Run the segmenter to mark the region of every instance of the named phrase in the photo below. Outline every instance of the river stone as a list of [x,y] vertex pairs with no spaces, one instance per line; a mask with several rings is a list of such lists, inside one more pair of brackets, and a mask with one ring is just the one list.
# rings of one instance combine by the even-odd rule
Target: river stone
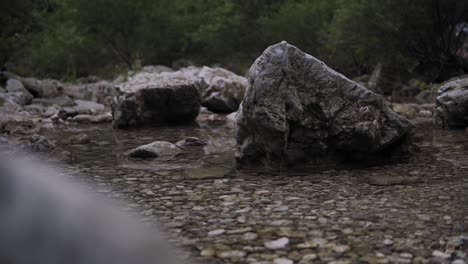
[[58,115],[61,119],[65,120],[69,117],[74,117],[81,114],[90,115],[94,115],[99,114],[104,112],[105,108],[105,106],[101,104],[92,101],[80,100],[75,100],[75,105],[70,107],[65,107],[60,110]]
[[242,102],[248,83],[247,79],[234,73],[222,68],[214,68],[204,67],[198,72],[198,76],[204,80],[209,86],[202,92],[202,105],[212,112],[219,113],[231,113],[237,111],[241,102]]
[[238,167],[249,168],[275,168],[291,165],[304,165],[323,166],[330,163],[334,165],[347,161],[360,161],[364,163],[373,163],[394,160],[409,151],[410,141],[415,129],[407,119],[397,114],[388,107],[383,97],[370,91],[328,67],[322,62],[284,41],[268,48],[255,62],[249,71],[249,86],[238,113],[236,131],[237,148],[236,157]]
[[174,144],[180,148],[195,147],[199,147],[206,146],[207,144],[206,142],[198,138],[194,137],[189,137],[185,139],[177,142],[178,143]]
[[74,135],[69,137],[65,142],[68,144],[74,145],[81,144],[85,144],[90,143],[91,139],[90,138],[87,134],[81,133],[83,134]]
[[99,81],[97,82],[81,84],[63,84],[63,90],[64,94],[71,97],[71,98],[83,100],[88,100],[93,101],[108,106],[112,103],[112,98],[117,94],[117,90],[114,84],[110,82],[104,81]]
[[118,87],[120,94],[114,97],[112,104],[113,124],[115,128],[120,128],[143,125],[190,124],[194,122],[200,111],[201,101],[199,91],[200,82],[198,78],[190,78],[179,72],[166,72],[159,74],[140,73],[134,76],[128,81],[122,84]]
[[16,79],[9,79],[7,82],[6,88],[8,92],[12,94],[17,99],[15,100],[18,104],[23,105],[29,104],[31,103],[33,99],[33,95],[27,90],[26,89],[20,81]]
[[155,141],[155,142],[138,147],[127,152],[124,154],[133,158],[155,158],[165,156],[175,156],[181,152],[181,149],[175,145],[169,142],[161,141]]
[[438,91],[438,96],[436,100],[435,121],[436,125],[441,127],[456,128],[466,128],[468,125],[468,78],[463,78],[465,79],[461,79],[449,82],[442,86]]

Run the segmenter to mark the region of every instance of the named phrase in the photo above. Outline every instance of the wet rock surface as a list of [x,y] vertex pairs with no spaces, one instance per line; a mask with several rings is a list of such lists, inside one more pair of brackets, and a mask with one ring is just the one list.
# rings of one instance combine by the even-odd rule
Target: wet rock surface
[[468,125],[468,77],[463,79],[456,80],[447,83],[440,88],[438,92],[438,96],[436,101],[435,122],[438,125],[442,127],[455,128],[466,128]]
[[367,163],[390,161],[408,152],[411,137],[414,131],[413,125],[405,118],[397,114],[388,108],[384,98],[370,91],[329,68],[322,62],[283,41],[282,43],[270,47],[256,60],[249,73],[249,86],[237,117],[237,146],[236,159],[239,166],[244,168],[269,167],[276,168],[298,164],[306,164],[319,165],[323,163],[340,163],[351,160]]

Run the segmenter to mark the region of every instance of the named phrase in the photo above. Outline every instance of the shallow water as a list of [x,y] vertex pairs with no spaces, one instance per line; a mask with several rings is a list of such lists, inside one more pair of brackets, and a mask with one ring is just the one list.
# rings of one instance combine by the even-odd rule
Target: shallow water
[[[342,263],[416,263],[429,258],[434,250],[447,251],[451,237],[468,236],[468,132],[433,129],[431,125],[420,126],[415,136],[416,151],[411,159],[403,163],[365,168],[294,173],[280,172],[274,176],[263,173],[247,173],[234,170],[234,133],[232,128],[223,124],[210,125],[206,124],[199,127],[145,128],[134,130],[113,130],[108,126],[92,126],[56,131],[47,135],[58,141],[60,146],[73,153],[76,161],[66,168],[84,174],[84,179],[96,184],[98,192],[106,193],[113,197],[130,199],[128,207],[140,213],[145,221],[159,221],[165,223],[176,244],[183,247],[202,263],[222,263],[268,261],[285,257],[298,263],[305,255],[316,254],[315,263],[328,263],[336,260]],[[126,158],[123,153],[132,148],[158,140],[176,142],[187,137],[198,137],[208,142],[207,147],[190,149],[182,155],[172,159],[139,160]],[[59,142],[79,132],[87,133],[93,142],[83,145],[67,145]],[[290,242],[285,248],[274,250],[265,248],[264,242],[287,236]],[[220,235],[207,235],[212,230],[222,230]],[[376,185],[370,179],[376,179],[384,183]]]
[[[131,130],[114,130],[108,126],[91,126],[84,128],[70,128],[47,135],[52,139],[57,142],[60,147],[72,152],[75,159],[73,166],[114,170],[123,169],[144,170],[158,174],[166,175],[171,174],[185,175],[193,178],[222,177],[234,169],[233,159],[235,146],[234,133],[233,129],[224,125],[209,125],[182,127],[142,128]],[[188,137],[198,137],[209,144],[204,147],[191,147],[185,150],[182,154],[172,158],[162,158],[147,160],[128,158],[123,153],[136,147],[156,141],[167,141],[175,143]],[[78,133],[85,133],[92,139],[90,144],[70,145],[65,143],[67,138]]]
[[[113,169],[123,168],[149,171],[166,175],[175,172],[184,174],[188,177],[203,178],[204,173],[208,177],[222,177],[229,172],[234,171],[235,165],[234,155],[235,151],[235,136],[233,128],[225,124],[219,123],[217,124],[206,124],[199,126],[177,127],[165,127],[143,128],[127,130],[113,130],[110,126],[104,125],[72,127],[62,130],[52,131],[46,135],[57,142],[60,147],[72,152],[75,159],[73,165],[90,168]],[[455,166],[464,169],[468,169],[468,132],[464,130],[445,130],[433,128],[432,125],[425,125],[418,128],[415,138],[415,143],[421,152],[434,157],[438,160],[449,162]],[[186,150],[179,156],[172,158],[147,160],[128,158],[123,153],[138,146],[150,143],[154,141],[167,141],[175,143],[188,137],[198,137],[209,144],[204,147],[193,147]],[[85,144],[70,145],[65,142],[67,138],[78,133],[86,133],[91,139],[91,143]]]

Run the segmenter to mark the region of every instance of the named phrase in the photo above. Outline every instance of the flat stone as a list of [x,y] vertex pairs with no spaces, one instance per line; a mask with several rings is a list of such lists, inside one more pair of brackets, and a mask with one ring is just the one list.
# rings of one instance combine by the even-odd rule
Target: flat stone
[[211,249],[205,249],[200,252],[200,255],[204,257],[210,257],[214,256],[216,252],[214,251],[216,250],[209,248]]
[[242,234],[242,239],[248,241],[256,240],[258,237],[259,236],[255,233],[250,232],[246,233],[243,236]]
[[233,250],[229,251],[226,251],[218,253],[217,256],[221,258],[241,258],[246,256],[248,254],[245,251]]
[[276,264],[292,264],[295,262],[291,260],[286,258],[276,258],[278,259],[274,259],[273,263]]
[[437,258],[448,259],[452,256],[451,255],[443,252],[441,251],[436,250],[432,252],[432,256]]
[[215,229],[217,230],[213,230],[208,233],[208,236],[217,236],[225,233],[227,231],[224,229]]
[[276,250],[286,248],[289,243],[289,239],[285,237],[281,238],[276,240],[270,241],[264,243],[265,247],[271,250]]
[[383,242],[384,245],[387,246],[391,246],[395,243],[393,241],[389,239],[385,239]]
[[155,141],[155,142],[145,145],[136,148],[125,153],[128,156],[134,158],[155,158],[163,156],[175,156],[180,153],[181,153],[181,149],[175,145],[169,142],[161,141]]

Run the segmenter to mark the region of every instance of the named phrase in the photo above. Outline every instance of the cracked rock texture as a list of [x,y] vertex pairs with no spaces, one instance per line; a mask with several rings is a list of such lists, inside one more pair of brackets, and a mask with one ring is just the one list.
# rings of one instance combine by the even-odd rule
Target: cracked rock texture
[[392,111],[386,104],[384,98],[370,91],[328,67],[322,62],[284,41],[268,48],[255,62],[249,71],[249,84],[237,118],[237,146],[236,159],[239,167],[248,168],[275,168],[294,165],[314,165],[335,164],[347,161],[361,161],[365,163],[377,163],[394,160],[409,152],[411,138],[414,132],[414,126],[405,118]]

